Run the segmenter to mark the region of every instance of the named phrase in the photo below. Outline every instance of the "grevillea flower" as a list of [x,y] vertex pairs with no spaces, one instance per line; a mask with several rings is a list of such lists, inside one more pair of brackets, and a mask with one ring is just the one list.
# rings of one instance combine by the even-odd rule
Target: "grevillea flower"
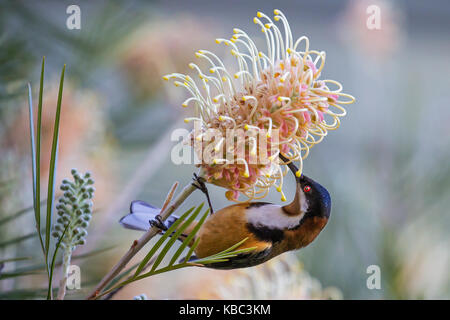
[[[188,65],[198,73],[200,87],[190,76],[177,73],[166,75],[164,79],[174,79],[174,84],[185,88],[193,95],[182,104],[185,108],[194,105],[196,117],[186,118],[186,122],[194,121],[200,124],[191,134],[191,142],[195,149],[195,141],[202,141],[208,136],[207,132],[214,129],[208,140],[214,151],[212,161],[203,160],[200,165],[204,168],[208,182],[227,188],[227,199],[237,201],[240,192],[250,199],[259,199],[265,197],[270,187],[275,185],[284,202],[285,198],[282,190],[283,178],[287,171],[285,163],[278,161],[280,152],[290,161],[299,161],[299,170],[297,176],[301,175],[303,161],[308,155],[310,148],[322,141],[329,131],[339,128],[341,118],[347,111],[340,105],[353,103],[355,99],[349,94],[342,93],[342,85],[336,81],[319,79],[325,63],[325,52],[310,49],[308,37],[303,36],[294,41],[288,21],[280,10],[274,10],[274,20],[281,23],[281,29],[265,14],[258,12],[253,22],[261,27],[267,45],[264,51],[259,50],[252,39],[243,30],[235,29],[231,39],[216,39],[216,43],[228,46],[237,62],[237,72],[232,73],[214,53],[204,50],[196,51],[196,57],[205,60],[209,67],[205,73],[197,64],[192,63]],[[204,148],[196,149],[197,155],[203,155]],[[261,137],[266,138],[267,144],[261,144]],[[258,161],[252,161],[252,156],[256,156]],[[242,132],[246,133],[242,139]],[[238,150],[245,150],[243,154]]]

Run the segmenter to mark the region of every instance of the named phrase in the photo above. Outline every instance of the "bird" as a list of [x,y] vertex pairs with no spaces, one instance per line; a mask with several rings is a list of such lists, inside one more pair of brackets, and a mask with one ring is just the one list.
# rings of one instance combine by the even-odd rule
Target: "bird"
[[[206,264],[205,267],[224,270],[251,267],[261,264],[285,252],[301,249],[313,242],[327,224],[331,213],[331,198],[327,189],[314,180],[303,174],[299,177],[295,176],[299,169],[290,161],[287,165],[296,178],[296,189],[293,201],[289,204],[282,206],[267,202],[247,202],[230,205],[209,215],[200,228],[191,244],[198,239],[198,243],[191,260],[207,257],[218,253],[231,247],[244,239],[247,239],[236,250],[247,248],[255,248],[223,261]],[[143,201],[138,200],[131,202],[130,213],[119,221],[124,228],[146,231],[152,226],[156,226],[165,231],[177,220],[178,216],[172,215],[164,222],[159,215],[161,210]],[[211,207],[208,193],[203,178],[194,175],[194,185],[205,193]],[[196,226],[193,222],[186,231],[187,235]],[[178,239],[182,241],[187,237],[183,233]],[[281,160],[288,162],[287,158],[280,154]]]

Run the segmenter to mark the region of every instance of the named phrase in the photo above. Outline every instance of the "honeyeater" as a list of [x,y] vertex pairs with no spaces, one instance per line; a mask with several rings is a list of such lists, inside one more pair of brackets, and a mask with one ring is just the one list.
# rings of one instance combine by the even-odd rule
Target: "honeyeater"
[[[209,215],[195,236],[200,239],[195,250],[195,258],[201,258],[216,254],[231,247],[242,240],[248,238],[238,249],[255,247],[254,250],[238,255],[225,261],[204,265],[207,267],[219,269],[229,269],[251,267],[262,263],[282,253],[303,248],[312,242],[326,225],[331,214],[331,199],[327,190],[321,185],[305,175],[296,178],[297,168],[291,161],[288,165],[296,180],[296,190],[294,198],[290,204],[283,206],[266,202],[249,202],[230,205]],[[143,201],[132,201],[130,208],[130,213],[120,220],[121,225],[130,229],[146,231],[154,224],[165,231],[178,219],[175,215],[170,216],[164,223],[159,216],[161,210]],[[210,203],[208,193],[203,179],[195,176],[194,185],[206,194]],[[195,221],[183,232],[188,235],[195,225]],[[183,241],[187,235],[183,234],[179,239]],[[280,156],[286,162],[288,160]]]

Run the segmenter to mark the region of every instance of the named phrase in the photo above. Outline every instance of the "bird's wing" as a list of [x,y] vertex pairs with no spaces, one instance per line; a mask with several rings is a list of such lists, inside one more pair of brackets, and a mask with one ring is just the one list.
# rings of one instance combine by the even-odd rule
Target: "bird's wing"
[[161,209],[157,208],[156,207],[141,200],[136,200],[132,202],[130,206],[130,213],[139,212],[146,212],[153,213],[155,209],[159,210]]
[[130,206],[130,213],[119,220],[119,223],[124,227],[130,229],[143,231],[147,231],[150,227],[149,221],[153,219],[160,213],[160,209],[153,206],[143,201],[138,200],[132,202]]

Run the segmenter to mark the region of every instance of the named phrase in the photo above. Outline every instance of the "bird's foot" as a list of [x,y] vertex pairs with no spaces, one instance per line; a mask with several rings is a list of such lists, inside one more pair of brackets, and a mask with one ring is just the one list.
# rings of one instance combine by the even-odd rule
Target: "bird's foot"
[[163,231],[167,231],[168,228],[167,227],[164,223],[161,216],[160,215],[156,215],[155,218],[149,221],[151,227],[155,227]]
[[215,213],[214,212],[211,203],[208,190],[205,183],[206,181],[203,177],[199,177],[196,173],[192,174],[194,175],[193,180],[195,181],[191,184],[195,187],[203,192],[206,196],[210,209],[211,214]]
[[203,177],[199,177],[196,173],[193,173],[194,177],[192,179],[195,181],[191,184],[195,187],[200,190],[204,193],[206,194],[208,191],[205,182],[206,181]]

